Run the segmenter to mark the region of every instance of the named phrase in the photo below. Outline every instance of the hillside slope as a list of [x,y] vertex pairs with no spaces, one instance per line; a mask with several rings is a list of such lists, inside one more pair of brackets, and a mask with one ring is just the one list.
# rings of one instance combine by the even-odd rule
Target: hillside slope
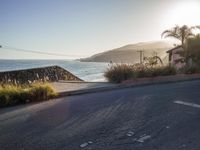
[[173,44],[161,41],[156,41],[158,42],[147,42],[132,44],[126,45],[122,47],[111,50],[106,51],[102,53],[99,53],[87,58],[80,59],[81,61],[88,62],[109,62],[111,61],[115,63],[135,63],[139,62],[140,56],[139,58],[140,54],[137,51],[141,50],[144,51],[144,56],[151,56],[153,52],[157,52],[158,56],[159,56],[163,59],[167,56],[166,51],[172,48],[173,46]]

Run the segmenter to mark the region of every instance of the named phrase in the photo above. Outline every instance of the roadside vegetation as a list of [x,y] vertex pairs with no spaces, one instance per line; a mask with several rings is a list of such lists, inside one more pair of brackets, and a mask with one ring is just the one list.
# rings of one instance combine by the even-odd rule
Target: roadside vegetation
[[186,64],[186,68],[188,69],[195,66],[197,67],[200,66],[200,34],[194,34],[194,31],[198,31],[200,30],[200,26],[194,26],[190,27],[186,25],[180,26],[177,25],[171,29],[165,30],[161,35],[161,37],[168,38],[173,38],[178,40],[181,42],[180,46],[182,46],[183,50],[184,51],[178,52],[176,53],[183,57],[178,60],[177,59],[177,63],[181,62]]
[[179,26],[178,25],[173,28],[168,30],[164,31],[161,36],[165,38],[174,38],[180,41],[180,45],[181,45],[183,49],[184,50],[180,52],[176,52],[181,56],[177,61],[176,63],[180,62],[185,64],[185,66],[177,70],[174,66],[170,64],[166,65],[163,64],[162,59],[158,56],[154,54],[153,55],[149,57],[145,57],[142,63],[133,65],[127,64],[114,64],[110,66],[107,70],[104,75],[107,79],[108,81],[116,83],[119,83],[125,80],[137,78],[155,77],[160,76],[165,76],[179,74],[189,74],[200,73],[200,34],[194,34],[193,31],[196,30],[200,30],[200,26],[196,26],[188,27],[187,25]]
[[109,82],[118,83],[119,83],[126,80],[131,79],[138,78],[155,77],[160,76],[175,75],[177,72],[175,68],[171,66],[156,66],[154,67],[142,65],[137,65],[119,64],[115,64],[108,68],[104,75],[107,79]]
[[127,80],[134,77],[134,75],[135,75],[133,70],[133,66],[126,64],[117,64],[113,65],[109,68],[107,70],[104,74],[104,75],[108,80],[109,82],[118,83],[123,82],[121,81]]
[[51,85],[47,83],[34,83],[36,84],[26,85],[14,85],[8,84],[0,85],[0,107],[13,106],[11,105],[23,104],[31,102],[34,102],[47,100],[51,98],[53,98],[58,95],[57,94]]
[[194,31],[200,30],[200,26],[194,26],[190,27],[186,25],[180,26],[176,25],[174,28],[167,30],[164,31],[161,36],[166,38],[171,37],[169,38],[174,38],[180,41],[183,49],[184,50],[180,52],[176,52],[182,57],[176,61],[178,62],[176,63],[182,62],[180,63],[185,63],[185,66],[176,71],[180,72],[178,73],[189,74],[200,73],[200,34],[194,34]]
[[178,69],[170,65],[163,66],[161,65],[152,65],[154,66],[148,65],[138,64],[134,65],[126,64],[114,64],[108,68],[104,74],[104,75],[109,82],[116,83],[120,83],[123,81],[131,79],[142,78],[149,78],[161,76],[167,76],[179,74],[191,74],[200,73],[200,66],[195,64],[195,65],[190,66],[186,66],[182,68]]

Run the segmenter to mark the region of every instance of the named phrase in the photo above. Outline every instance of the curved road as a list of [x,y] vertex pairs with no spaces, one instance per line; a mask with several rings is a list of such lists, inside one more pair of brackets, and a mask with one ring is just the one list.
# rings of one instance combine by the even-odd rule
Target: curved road
[[133,88],[77,96],[73,96],[41,103],[2,109],[0,111],[0,150],[38,150],[42,149],[53,150],[77,150],[81,149],[100,150],[177,150],[200,150],[200,81],[192,81],[190,82],[175,83],[169,84],[155,85]]

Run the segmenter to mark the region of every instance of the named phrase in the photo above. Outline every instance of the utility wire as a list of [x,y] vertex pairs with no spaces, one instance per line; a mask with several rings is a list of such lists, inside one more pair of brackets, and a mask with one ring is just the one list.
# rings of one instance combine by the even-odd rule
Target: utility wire
[[82,55],[69,55],[58,53],[52,53],[40,51],[32,50],[30,50],[18,48],[8,46],[4,46],[0,45],[0,48],[7,49],[8,50],[17,51],[29,53],[32,53],[46,55],[56,56],[60,56],[65,57],[63,56],[67,57],[65,56],[70,57],[86,57]]

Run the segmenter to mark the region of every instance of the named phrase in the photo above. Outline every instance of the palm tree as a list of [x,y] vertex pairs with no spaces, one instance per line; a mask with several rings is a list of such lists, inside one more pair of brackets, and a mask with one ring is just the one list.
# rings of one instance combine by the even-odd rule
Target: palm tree
[[186,50],[187,56],[189,56],[196,65],[200,66],[200,34],[195,35],[193,38],[189,38],[187,41],[187,45]]
[[193,30],[198,29],[200,30],[200,26],[196,26],[188,27],[187,25],[179,26],[177,25],[171,29],[167,30],[164,31],[161,36],[162,37],[166,38],[171,37],[177,39],[181,41],[181,45],[184,51],[176,52],[183,57],[179,60],[176,61],[178,62],[182,61],[186,62],[187,65],[188,63],[191,58],[189,54],[187,46],[188,44],[188,39],[194,38],[195,37],[195,33],[194,35]]
[[200,26],[196,26],[188,27],[187,25],[179,26],[177,25],[171,29],[167,30],[164,31],[161,35],[161,37],[167,38],[170,37],[177,39],[181,41],[181,44],[182,46],[186,43],[187,39],[194,36],[193,31],[195,29],[200,29]]

